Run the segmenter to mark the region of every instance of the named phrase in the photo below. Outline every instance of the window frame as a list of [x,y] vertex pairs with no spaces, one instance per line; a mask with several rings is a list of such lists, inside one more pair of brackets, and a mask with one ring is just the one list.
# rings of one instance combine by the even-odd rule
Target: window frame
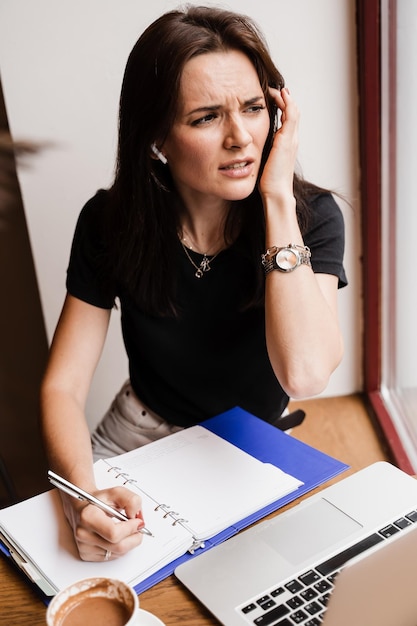
[[[386,139],[384,135],[387,131],[383,126],[382,77],[387,65],[391,82],[395,85],[396,15],[396,0],[388,0],[389,18],[388,41],[382,41],[381,20],[381,0],[356,0],[357,20],[357,40],[359,111],[359,142],[360,150],[362,222],[361,226],[363,258],[362,276],[363,288],[363,386],[368,408],[375,424],[379,427],[388,447],[388,452],[395,464],[407,473],[415,473],[394,424],[381,392],[383,355],[382,294],[383,269],[382,264],[383,241],[382,228],[382,199],[384,191],[382,184],[383,159],[382,142]],[[390,145],[387,166],[390,173],[390,183],[388,187],[389,201],[393,204],[395,196],[395,153],[392,148],[395,144],[395,96],[388,99]],[[395,315],[395,309],[393,304],[388,313],[391,317]],[[394,272],[390,272],[387,281],[394,281]],[[390,339],[395,342],[395,336]]]

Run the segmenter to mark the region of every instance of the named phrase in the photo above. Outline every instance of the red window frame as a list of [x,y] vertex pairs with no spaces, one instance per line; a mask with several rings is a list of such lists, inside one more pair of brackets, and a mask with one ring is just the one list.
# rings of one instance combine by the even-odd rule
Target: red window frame
[[[382,155],[381,144],[382,115],[381,108],[382,81],[381,76],[381,0],[356,0],[357,18],[358,72],[359,104],[359,134],[361,182],[362,232],[363,268],[362,272],[363,290],[363,367],[364,391],[370,413],[379,427],[385,439],[394,463],[408,473],[415,473],[406,453],[381,395],[382,361],[381,279],[382,275],[382,209],[381,186]],[[395,66],[396,0],[389,0],[390,23],[388,44],[389,48],[388,59],[391,84],[395,84]],[[389,158],[391,162],[390,175],[395,176],[395,154],[391,150]],[[395,122],[395,100],[389,103],[390,114]],[[392,123],[391,128],[394,135],[391,139],[391,145],[395,146],[395,123]],[[390,186],[392,194],[395,189],[395,179]]]

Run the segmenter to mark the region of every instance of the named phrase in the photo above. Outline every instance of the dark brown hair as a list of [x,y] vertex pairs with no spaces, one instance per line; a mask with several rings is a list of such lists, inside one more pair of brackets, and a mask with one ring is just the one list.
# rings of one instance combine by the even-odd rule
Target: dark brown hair
[[[151,24],[143,33],[131,51],[125,70],[120,99],[118,148],[115,178],[109,194],[109,268],[114,280],[132,293],[145,311],[160,315],[176,312],[175,295],[175,268],[172,259],[177,245],[178,217],[180,199],[171,180],[169,168],[151,157],[151,143],[162,144],[175,119],[181,78],[185,64],[195,56],[212,52],[238,50],[246,54],[254,65],[267,102],[271,121],[270,132],[265,145],[261,170],[266,160],[271,146],[276,111],[268,94],[268,85],[281,89],[284,85],[284,79],[273,63],[263,36],[254,22],[246,16],[222,9],[187,5],[184,9],[167,12]],[[259,258],[264,246],[264,219],[261,199],[257,187],[250,196],[242,201],[233,203],[225,227],[226,242],[236,230],[236,219],[240,220],[242,234],[249,233],[247,254],[251,256],[259,268],[250,301],[259,303],[263,290],[263,277]],[[294,187],[300,224],[303,228],[307,205],[305,201],[308,186],[296,175]]]

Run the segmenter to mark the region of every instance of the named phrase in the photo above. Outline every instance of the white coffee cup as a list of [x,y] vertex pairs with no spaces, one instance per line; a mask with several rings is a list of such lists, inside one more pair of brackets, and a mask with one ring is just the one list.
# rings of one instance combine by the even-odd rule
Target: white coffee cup
[[59,592],[52,600],[47,610],[46,617],[47,626],[75,626],[89,624],[107,626],[134,626],[137,622],[139,602],[138,597],[133,588],[120,580],[104,577],[97,577],[84,579],[76,582]]

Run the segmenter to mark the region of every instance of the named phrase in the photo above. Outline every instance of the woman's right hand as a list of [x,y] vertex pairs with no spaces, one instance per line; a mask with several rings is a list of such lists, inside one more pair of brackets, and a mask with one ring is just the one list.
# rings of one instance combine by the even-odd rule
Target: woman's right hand
[[47,368],[41,388],[41,408],[42,426],[45,444],[52,469],[117,509],[125,511],[129,521],[118,522],[97,507],[60,492],[66,516],[72,528],[81,559],[88,561],[101,561],[122,556],[141,543],[143,536],[139,531],[144,525],[141,513],[141,498],[124,487],[92,491],[94,487],[93,463],[90,433],[85,416],[85,405],[96,366],[102,352],[109,324],[111,311],[90,305],[68,294],[60,318],[51,347]]
[[62,500],[65,514],[73,530],[75,540],[81,559],[85,561],[96,561],[113,560],[125,554],[140,544],[143,539],[143,534],[139,532],[145,525],[141,510],[141,498],[124,487],[117,487],[108,489],[95,491],[93,495],[119,510],[124,510],[129,520],[121,522],[110,517],[96,506],[83,502],[79,502],[64,493],[60,493]]

